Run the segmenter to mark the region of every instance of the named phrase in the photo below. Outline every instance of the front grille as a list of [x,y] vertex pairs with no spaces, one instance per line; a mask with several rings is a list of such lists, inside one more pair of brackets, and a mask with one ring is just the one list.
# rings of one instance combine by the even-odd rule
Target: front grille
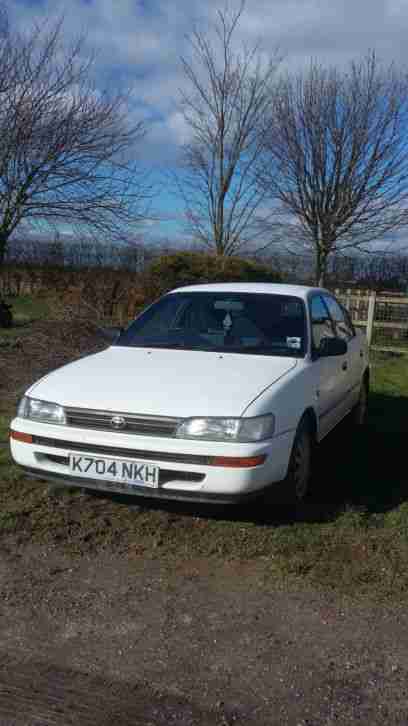
[[90,454],[97,453],[106,456],[110,456],[142,460],[156,461],[157,460],[178,463],[198,465],[211,465],[212,457],[197,455],[183,454],[168,452],[139,450],[108,446],[89,443],[88,444],[45,437],[37,436],[32,436],[33,444],[49,447],[66,449],[74,451],[84,451]]
[[[150,416],[126,413],[92,410],[88,409],[67,407],[65,409],[67,424],[72,427],[109,431],[113,433],[120,433],[168,437],[174,437],[177,427],[182,419],[172,417]],[[117,429],[111,425],[111,421],[114,416],[119,416],[124,419],[125,424],[123,428]]]
[[53,463],[55,463],[67,466],[69,465],[69,457],[58,455],[50,454],[46,454],[41,457]]

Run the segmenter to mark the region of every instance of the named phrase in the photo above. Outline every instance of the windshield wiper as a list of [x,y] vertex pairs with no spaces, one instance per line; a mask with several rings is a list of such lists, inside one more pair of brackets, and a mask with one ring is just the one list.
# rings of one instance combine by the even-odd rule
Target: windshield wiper
[[142,342],[144,343],[136,342],[126,344],[130,347],[136,347],[154,349],[152,348],[168,349],[183,348],[185,347],[183,343],[152,343]]
[[284,353],[288,353],[292,356],[297,352],[299,353],[300,351],[296,351],[284,345],[274,345],[262,346],[256,345],[258,346],[243,346],[235,347],[233,346],[223,349],[223,352],[246,353],[258,353],[262,354],[269,353],[273,354],[274,353],[279,354]]

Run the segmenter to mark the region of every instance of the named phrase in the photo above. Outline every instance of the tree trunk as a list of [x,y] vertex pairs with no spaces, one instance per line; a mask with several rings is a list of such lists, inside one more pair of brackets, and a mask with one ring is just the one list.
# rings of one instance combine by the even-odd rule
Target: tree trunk
[[217,221],[215,225],[215,232],[214,237],[216,256],[223,256],[225,253],[225,247],[224,230],[222,218],[220,218],[220,214],[218,212],[217,217]]
[[327,269],[328,253],[318,247],[317,246],[316,255],[315,277],[316,285],[319,287],[325,287]]
[[321,268],[317,276],[317,285],[320,287],[324,287],[325,285],[325,278],[326,276],[325,271],[326,273],[325,269]]
[[8,234],[0,231],[0,271],[2,267],[3,267],[5,259],[7,244],[9,236]]

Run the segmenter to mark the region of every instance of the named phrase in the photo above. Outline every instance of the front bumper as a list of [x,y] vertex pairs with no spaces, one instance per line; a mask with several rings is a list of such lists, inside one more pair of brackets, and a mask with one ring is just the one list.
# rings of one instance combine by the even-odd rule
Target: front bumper
[[[173,499],[190,501],[230,503],[253,496],[269,485],[285,478],[295,432],[287,432],[269,441],[255,444],[238,444],[197,441],[96,431],[44,424],[17,418],[11,424],[12,430],[33,436],[33,443],[26,443],[10,438],[10,447],[14,461],[21,466],[28,476],[78,487],[152,498]],[[125,485],[117,481],[108,481],[73,475],[69,469],[68,458],[71,453],[120,458],[146,462],[157,465],[160,470],[159,486],[154,488],[136,485]],[[209,465],[211,457],[243,457],[266,456],[264,464],[247,468],[239,468]]]
[[20,467],[26,476],[33,479],[39,479],[63,486],[75,487],[96,491],[155,499],[214,504],[235,504],[253,499],[261,494],[262,489],[247,493],[235,494],[205,492],[200,490],[196,491],[183,490],[146,487],[142,486],[131,487],[115,483],[81,477],[77,477],[61,474],[44,474],[43,470]]

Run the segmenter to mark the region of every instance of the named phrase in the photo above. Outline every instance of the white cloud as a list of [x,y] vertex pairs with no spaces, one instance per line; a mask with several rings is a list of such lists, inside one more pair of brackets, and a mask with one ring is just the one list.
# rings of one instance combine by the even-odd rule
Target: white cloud
[[183,145],[189,141],[191,137],[191,130],[187,124],[181,112],[177,111],[170,115],[167,120],[167,124],[170,129],[173,133],[176,141],[179,145]]
[[[187,52],[186,36],[195,21],[201,26],[210,19],[214,20],[217,8],[226,6],[223,0],[97,0],[46,0],[37,4],[27,0],[9,0],[10,18],[23,29],[34,20],[42,24],[47,16],[65,12],[65,28],[67,35],[74,36],[83,31],[87,32],[89,45],[98,51],[98,76],[100,83],[125,81],[133,85],[132,117],[145,117],[150,130],[143,144],[142,157],[145,164],[162,165],[175,163],[178,148],[188,137],[188,130],[177,106],[179,88],[184,84],[179,59],[180,55]],[[375,48],[382,59],[406,63],[408,59],[408,0],[247,0],[237,38],[252,43],[257,37],[261,39],[264,54],[278,49],[285,55],[285,66],[298,67],[308,62],[311,56],[326,63],[343,64],[352,58]],[[241,0],[228,0],[229,7],[237,9]]]
[[[168,0],[95,0],[88,2],[80,0],[46,0],[40,4],[25,4],[24,0],[10,0],[12,18],[24,28],[34,18],[41,22],[47,16],[65,12],[66,33],[74,35],[81,31],[87,31],[89,44],[97,50],[99,68],[102,78],[121,77],[133,82],[142,102],[151,107],[152,114],[166,115],[170,122],[176,110],[177,93],[182,82],[179,55],[187,50],[185,37],[195,20],[202,25],[210,18],[214,19],[217,8],[224,5],[223,1],[179,0],[172,2]],[[304,63],[312,55],[326,61],[342,62],[373,47],[378,49],[381,56],[388,59],[395,56],[399,62],[408,58],[406,35],[408,28],[408,0],[248,0],[239,30],[240,39],[252,41],[261,36],[264,49],[274,51],[277,47],[283,52],[289,65]],[[238,7],[239,0],[229,0],[230,8]]]

